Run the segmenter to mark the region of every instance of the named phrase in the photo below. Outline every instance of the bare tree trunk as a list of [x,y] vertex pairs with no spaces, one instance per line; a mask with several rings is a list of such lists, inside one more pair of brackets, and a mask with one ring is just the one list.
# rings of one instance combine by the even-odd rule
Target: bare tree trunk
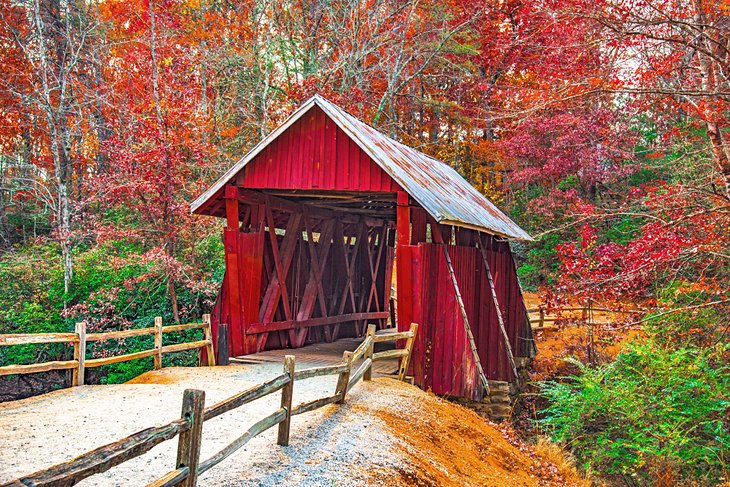
[[[705,6],[703,0],[695,0],[695,7],[696,11],[695,18],[696,28],[700,30],[698,41],[702,48],[697,51],[702,87],[703,91],[710,93],[718,90],[717,72],[719,68],[716,61],[708,54],[718,50],[711,40],[711,31],[712,27],[705,15]],[[709,97],[707,105],[705,119],[707,133],[709,138],[715,162],[724,180],[725,190],[725,195],[730,198],[730,148],[725,141],[718,121],[724,118],[715,98]]]
[[[67,74],[63,59],[65,49],[59,45],[54,46],[58,59],[57,73],[53,74],[46,43],[46,31],[41,13],[41,8],[39,0],[34,0],[33,7],[34,25],[38,39],[38,57],[43,99],[42,105],[46,115],[51,145],[51,149],[54,165],[54,175],[57,193],[57,200],[55,210],[62,256],[62,264],[64,272],[64,291],[66,295],[70,292],[73,278],[72,244],[70,238],[71,219],[69,197],[69,184],[71,168],[68,155],[69,143],[70,145],[66,116],[66,92]],[[56,3],[48,9],[51,15],[60,17],[60,5]],[[58,91],[56,101],[52,95],[51,80],[55,78],[58,85],[52,89]],[[60,18],[56,18],[56,23],[60,26]],[[64,297],[64,308],[68,298]],[[66,14],[66,22],[70,21]]]
[[[150,20],[150,42],[152,73],[153,96],[155,107],[158,135],[158,144],[162,145],[167,178],[163,183],[163,190],[166,196],[163,210],[162,225],[165,238],[165,250],[168,257],[174,258],[175,244],[173,234],[173,224],[170,204],[173,196],[171,184],[169,180],[171,162],[167,149],[167,141],[164,118],[163,116],[160,96],[157,45],[157,36],[154,4],[153,0],[148,1]],[[174,322],[180,323],[179,308],[175,286],[176,284],[172,270],[167,267],[167,288],[170,299]]]

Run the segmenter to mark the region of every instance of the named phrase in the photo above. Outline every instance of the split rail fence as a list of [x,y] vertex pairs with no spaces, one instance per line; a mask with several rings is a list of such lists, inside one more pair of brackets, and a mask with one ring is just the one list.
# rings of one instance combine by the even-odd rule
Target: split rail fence
[[642,314],[646,311],[636,310],[610,309],[603,307],[598,307],[591,301],[579,307],[565,307],[556,309],[553,316],[548,316],[545,307],[541,306],[535,308],[527,309],[528,315],[538,314],[537,318],[530,318],[530,324],[533,325],[537,324],[537,327],[533,326],[533,330],[539,330],[545,328],[547,323],[552,323],[565,318],[558,315],[562,312],[572,312],[581,311],[581,321],[587,321],[592,318],[592,314],[595,312],[638,315]]
[[[177,486],[196,486],[197,477],[220,463],[255,437],[278,424],[277,445],[289,445],[290,426],[292,417],[335,403],[341,404],[345,402],[347,392],[361,380],[371,380],[373,362],[380,360],[399,358],[399,379],[404,380],[418,326],[414,322],[409,331],[376,335],[376,325],[368,325],[367,336],[354,352],[344,351],[341,363],[334,365],[295,370],[295,357],[289,354],[285,357],[283,374],[237,394],[207,408],[204,407],[205,391],[189,389],[184,391],[181,417],[164,425],[145,429],[123,439],[80,455],[72,460],[12,481],[0,487],[43,486],[71,486],[92,475],[104,472],[115,466],[142,455],[160,443],[178,437],[176,464],[173,470],[148,485],[148,487]],[[271,394],[281,390],[280,407],[264,418],[254,424],[228,445],[206,460],[200,462],[200,447],[204,422]],[[300,404],[292,408],[293,385],[295,381],[328,375],[338,375],[338,381],[333,395]],[[392,341],[405,340],[405,348],[375,352],[375,343]],[[361,364],[353,370],[355,363],[360,360]]]
[[[46,372],[53,370],[72,370],[72,386],[83,385],[85,380],[85,369],[154,356],[154,369],[162,368],[162,354],[198,349],[206,349],[207,365],[215,365],[212,342],[210,315],[206,314],[202,317],[202,322],[164,326],[161,317],[155,317],[155,327],[86,334],[86,322],[76,323],[74,333],[5,334],[0,334],[0,346],[22,345],[27,344],[72,343],[73,347],[73,360],[53,361],[24,365],[9,365],[0,367],[0,376]],[[86,359],[86,345],[89,343],[113,339],[121,339],[154,334],[154,348],[137,352],[101,358]],[[186,330],[202,329],[204,333],[204,340],[173,344],[162,346],[164,333],[187,331]]]

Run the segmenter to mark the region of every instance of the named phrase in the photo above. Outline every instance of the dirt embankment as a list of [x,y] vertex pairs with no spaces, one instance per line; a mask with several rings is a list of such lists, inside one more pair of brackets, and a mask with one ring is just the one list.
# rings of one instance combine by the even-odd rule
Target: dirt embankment
[[[400,467],[374,472],[375,480],[386,480],[385,484],[427,486],[552,486],[589,485],[576,471],[556,446],[545,443],[529,446],[518,440],[508,427],[491,423],[470,410],[403,383],[384,379],[378,386],[384,394],[379,393],[372,403],[357,404],[353,408],[381,419],[387,432],[396,439],[396,454],[405,461]],[[387,404],[383,403],[384,396],[389,398]]]

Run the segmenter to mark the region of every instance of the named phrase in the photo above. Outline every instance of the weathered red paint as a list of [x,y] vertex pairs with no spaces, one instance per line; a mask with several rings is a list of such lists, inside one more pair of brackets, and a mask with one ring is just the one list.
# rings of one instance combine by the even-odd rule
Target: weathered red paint
[[237,179],[237,186],[249,188],[354,191],[375,192],[390,192],[399,191],[399,187],[367,154],[324,114],[320,107],[315,107],[270,144],[247,165]]
[[[229,322],[229,352],[233,357],[266,349],[296,347],[309,343],[363,335],[369,321],[385,326],[395,261],[397,288],[397,327],[405,331],[413,321],[420,324],[411,359],[411,371],[417,384],[436,393],[480,399],[483,392],[442,247],[446,244],[478,352],[478,359],[489,379],[514,380],[506,353],[479,245],[484,245],[512,349],[517,357],[530,355],[523,300],[508,243],[470,229],[439,224],[316,105],[255,156],[216,197],[225,200],[205,203],[213,206],[223,204],[228,224],[224,232],[226,275],[213,312],[214,337],[219,323]],[[276,190],[389,194],[396,201],[395,220],[391,209],[381,220],[362,218],[343,209],[324,212],[271,193]]]
[[[418,385],[439,394],[448,394],[479,399],[481,394],[476,367],[465,332],[445,258],[439,244],[423,243],[406,248],[411,260],[410,270],[413,281],[413,320],[419,323],[419,337],[414,346],[411,370]],[[481,362],[488,379],[514,380],[499,327],[480,251],[475,247],[449,245],[448,249]],[[487,253],[490,267],[499,269],[498,297],[513,351],[518,356],[528,356],[526,345],[519,342],[526,338],[524,309],[509,247],[504,243],[497,243]]]

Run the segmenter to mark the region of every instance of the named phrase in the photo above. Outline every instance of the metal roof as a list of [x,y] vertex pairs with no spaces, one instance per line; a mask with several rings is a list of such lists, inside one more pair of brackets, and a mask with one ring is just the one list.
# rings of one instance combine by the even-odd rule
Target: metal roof
[[504,237],[523,240],[533,240],[529,235],[472,186],[450,166],[388,137],[319,95],[315,95],[294,112],[287,120],[259,143],[236,164],[227,171],[216,183],[193,202],[191,208],[194,213],[218,193],[249,162],[263,149],[316,104],[351,138],[395,181],[439,223],[469,228]]

